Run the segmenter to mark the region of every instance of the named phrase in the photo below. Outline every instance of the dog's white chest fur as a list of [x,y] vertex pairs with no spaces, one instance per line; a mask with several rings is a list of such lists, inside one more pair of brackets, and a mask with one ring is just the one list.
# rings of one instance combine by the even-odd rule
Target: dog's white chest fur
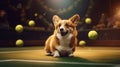
[[73,35],[74,34],[70,34],[70,33],[64,36],[61,36],[61,34],[57,34],[58,40],[59,38],[60,45],[56,47],[58,49],[56,50],[63,51],[67,51],[72,50],[69,45],[70,45],[71,39]]

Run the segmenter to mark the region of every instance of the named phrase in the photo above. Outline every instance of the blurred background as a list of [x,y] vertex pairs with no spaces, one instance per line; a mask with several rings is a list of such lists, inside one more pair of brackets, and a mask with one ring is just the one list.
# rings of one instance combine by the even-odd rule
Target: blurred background
[[[119,25],[115,26],[115,24],[119,24],[120,12],[120,1],[118,0],[59,0],[61,1],[57,0],[25,0],[1,0],[0,5],[0,27],[6,28],[11,27],[9,28],[14,28],[17,24],[21,24],[25,26],[27,26],[28,21],[30,20],[34,20],[36,23],[36,27],[42,27],[46,29],[50,29],[52,26],[52,20],[51,20],[53,15],[58,15],[62,18],[64,19],[68,19],[69,18],[75,14],[79,14],[81,17],[81,22],[78,27],[80,29],[85,29],[98,28],[98,26],[101,26],[102,28],[107,27],[105,28],[119,27]],[[90,25],[86,25],[85,26],[84,21],[86,17],[90,17],[92,20],[92,24]],[[100,24],[102,24],[101,25],[97,25]],[[103,27],[102,25],[103,24]]]
[[[38,40],[45,40],[51,33],[54,29],[53,22],[52,24],[52,19],[53,15],[58,15],[63,19],[67,19],[74,15],[75,14],[79,14],[81,18],[80,22],[77,28],[79,32],[80,31],[84,31],[78,35],[78,39],[83,39],[88,40],[87,34],[88,32],[88,30],[92,30],[93,29],[98,31],[99,35],[98,40],[119,40],[120,38],[119,34],[120,34],[119,30],[120,26],[120,0],[1,0],[0,3],[0,41],[2,44],[6,43],[7,41],[7,44],[14,44],[14,42],[16,39],[33,40],[37,40],[33,43],[42,43]],[[19,24],[23,25],[25,29],[22,33],[18,33],[14,31],[16,25],[17,25]],[[34,27],[30,27],[29,28],[28,23],[30,20],[34,20],[35,21],[35,25]],[[92,19],[92,23],[90,24],[86,24],[85,21],[86,18],[90,18]],[[29,44],[31,44],[32,41],[25,41]],[[113,30],[115,35],[114,36],[110,35],[113,34]],[[3,46],[5,45],[1,45]],[[47,32],[48,31],[50,32]]]

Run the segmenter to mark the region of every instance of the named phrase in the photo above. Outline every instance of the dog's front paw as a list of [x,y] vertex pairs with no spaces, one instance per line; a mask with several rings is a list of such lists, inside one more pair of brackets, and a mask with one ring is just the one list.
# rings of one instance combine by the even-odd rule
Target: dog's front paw
[[60,55],[58,51],[55,51],[53,57],[60,57]]
[[73,57],[73,54],[72,53],[67,56],[72,57]]
[[52,56],[52,54],[50,53],[46,53],[46,56]]

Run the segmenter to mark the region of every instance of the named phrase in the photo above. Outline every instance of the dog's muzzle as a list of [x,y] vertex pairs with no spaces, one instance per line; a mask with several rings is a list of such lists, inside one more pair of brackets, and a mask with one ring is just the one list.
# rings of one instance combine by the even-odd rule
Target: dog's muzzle
[[68,33],[68,31],[64,31],[64,29],[62,27],[60,30],[61,35],[64,36]]

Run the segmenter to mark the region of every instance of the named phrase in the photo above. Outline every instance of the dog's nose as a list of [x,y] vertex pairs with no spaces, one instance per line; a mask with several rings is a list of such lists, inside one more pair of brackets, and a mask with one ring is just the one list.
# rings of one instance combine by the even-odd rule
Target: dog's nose
[[60,28],[60,30],[62,33],[64,29],[62,28]]

